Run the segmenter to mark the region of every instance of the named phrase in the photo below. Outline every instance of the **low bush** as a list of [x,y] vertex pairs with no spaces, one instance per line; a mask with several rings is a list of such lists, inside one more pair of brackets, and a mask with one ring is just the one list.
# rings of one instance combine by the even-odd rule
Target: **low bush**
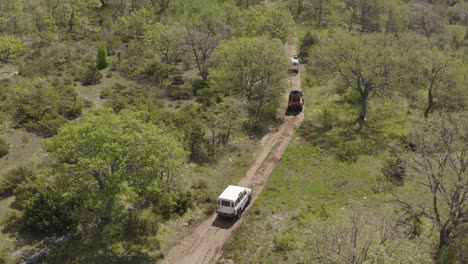
[[398,157],[392,157],[387,159],[386,159],[383,166],[381,170],[386,180],[397,186],[402,186],[404,183],[404,179],[406,175],[405,165],[402,159]]
[[27,179],[34,179],[36,176],[35,172],[25,167],[19,167],[9,171],[4,175],[3,180],[0,184],[0,196],[3,197],[7,197],[13,195],[14,191],[18,185],[25,181]]
[[74,119],[80,116],[83,106],[83,102],[73,87],[69,86],[51,86],[47,83],[39,82],[33,85],[29,84],[22,89],[18,89],[17,94],[12,100],[11,106],[12,110],[12,118],[16,127],[25,128],[29,131],[45,137],[49,137],[55,135],[60,127],[69,120]]
[[4,138],[0,137],[0,158],[4,157],[5,156],[9,153],[9,145]]
[[102,75],[99,71],[97,67],[94,65],[90,64],[87,68],[83,74],[81,78],[82,85],[86,86],[91,85],[99,84],[103,76]]
[[185,84],[181,85],[172,85],[169,87],[170,91],[170,95],[173,99],[180,100],[184,100],[192,98],[193,95],[192,88],[189,84]]
[[291,230],[286,230],[286,231],[280,234],[275,235],[274,237],[275,249],[278,251],[285,253],[290,252],[296,248],[295,244],[297,239],[297,238],[293,233]]
[[347,163],[356,162],[358,158],[358,151],[356,147],[352,144],[348,142],[346,143],[342,143],[338,145],[335,151],[335,156],[338,161]]

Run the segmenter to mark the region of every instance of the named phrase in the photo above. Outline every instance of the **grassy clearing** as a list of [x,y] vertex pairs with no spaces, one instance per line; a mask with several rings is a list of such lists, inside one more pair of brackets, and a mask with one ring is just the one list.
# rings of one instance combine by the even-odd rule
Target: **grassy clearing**
[[[358,109],[347,102],[348,98],[341,98],[331,93],[328,87],[303,88],[307,105],[305,121],[286,151],[262,193],[248,214],[238,234],[228,245],[225,252],[225,258],[231,259],[236,263],[295,263],[300,262],[309,263],[314,260],[306,257],[309,253],[303,253],[311,249],[304,244],[314,244],[309,241],[311,234],[324,234],[326,229],[321,229],[317,223],[325,219],[329,222],[342,223],[350,222],[349,218],[356,207],[363,207],[368,214],[377,215],[381,212],[394,210],[388,203],[389,195],[379,191],[379,182],[382,164],[388,154],[387,146],[400,139],[405,130],[406,124],[413,117],[406,111],[407,107],[396,101],[384,101],[374,100],[370,106],[367,126],[361,127],[355,121],[358,115]],[[406,255],[412,254],[409,249],[425,248],[420,240],[406,241],[401,244],[406,243],[404,248],[396,250],[397,254]],[[417,263],[429,255],[421,252],[421,258],[410,262]],[[306,78],[303,86],[311,86],[312,81]],[[374,227],[378,224],[370,222],[366,224]],[[350,156],[355,156],[355,160],[346,160]],[[412,192],[405,187],[404,191]]]
[[100,107],[104,105],[105,100],[100,98],[101,94],[104,90],[110,90],[114,85],[118,84],[130,87],[139,86],[136,82],[128,80],[124,78],[119,74],[115,72],[112,72],[107,69],[102,71],[103,77],[100,83],[96,85],[86,86],[81,85],[81,83],[76,83],[75,88],[79,95],[83,98],[91,102],[92,102],[92,106],[96,107]]

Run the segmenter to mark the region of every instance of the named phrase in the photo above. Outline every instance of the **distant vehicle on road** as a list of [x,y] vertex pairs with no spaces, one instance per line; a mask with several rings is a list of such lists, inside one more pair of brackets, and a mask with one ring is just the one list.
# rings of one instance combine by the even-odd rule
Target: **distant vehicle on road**
[[304,102],[302,91],[296,90],[292,90],[289,95],[288,106],[288,110],[291,111],[297,111],[302,112],[303,108]]
[[233,218],[237,218],[248,205],[250,203],[252,194],[252,190],[248,188],[233,185],[229,185],[218,198],[217,201],[216,210],[217,214],[221,216],[225,216]]
[[295,73],[299,73],[299,59],[297,55],[294,55],[290,57],[291,64],[290,69],[291,72]]

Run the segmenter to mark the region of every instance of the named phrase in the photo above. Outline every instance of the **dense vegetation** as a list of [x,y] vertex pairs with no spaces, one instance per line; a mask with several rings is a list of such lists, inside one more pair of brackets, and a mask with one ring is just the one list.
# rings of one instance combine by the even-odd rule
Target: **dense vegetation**
[[[467,190],[468,22],[468,2],[463,0],[328,0],[279,0],[275,1],[209,0],[3,0],[0,6],[0,66],[16,68],[0,76],[0,159],[8,159],[12,151],[6,131],[26,130],[40,136],[48,155],[33,169],[21,166],[8,171],[0,170],[0,193],[2,197],[16,196],[2,223],[3,231],[16,236],[31,234],[44,241],[24,256],[31,255],[42,246],[49,247],[48,255],[35,254],[49,262],[153,261],[162,257],[160,228],[199,207],[211,214],[212,189],[228,177],[224,174],[202,179],[192,176],[209,168],[216,168],[226,152],[234,151],[241,160],[244,149],[236,149],[249,136],[262,136],[278,123],[282,96],[286,85],[288,59],[284,47],[286,41],[296,41],[301,60],[308,63],[303,78],[303,88],[308,96],[307,117],[293,150],[289,150],[270,184],[280,183],[280,187],[268,185],[251,217],[256,223],[269,222],[275,210],[294,211],[278,229],[247,225],[226,255],[238,261],[338,262],[397,261],[408,259],[416,248],[420,254],[411,255],[412,262],[438,261],[446,263],[466,261]],[[0,261],[20,261],[11,252],[23,244],[0,246]],[[246,242],[251,229],[277,232]],[[317,188],[305,178],[289,175],[294,167],[317,182]],[[318,200],[311,203],[293,203],[292,197]],[[293,177],[291,182],[281,183],[284,175]],[[258,240],[273,246],[258,248]],[[323,175],[334,174],[329,184]],[[368,205],[356,198],[369,197]],[[285,200],[270,200],[273,195]]]

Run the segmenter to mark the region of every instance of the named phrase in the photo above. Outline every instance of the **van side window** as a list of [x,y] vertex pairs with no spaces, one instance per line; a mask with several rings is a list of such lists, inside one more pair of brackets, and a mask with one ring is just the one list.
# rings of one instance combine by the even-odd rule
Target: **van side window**
[[239,198],[238,198],[235,203],[235,207],[236,206],[239,204],[240,200]]

